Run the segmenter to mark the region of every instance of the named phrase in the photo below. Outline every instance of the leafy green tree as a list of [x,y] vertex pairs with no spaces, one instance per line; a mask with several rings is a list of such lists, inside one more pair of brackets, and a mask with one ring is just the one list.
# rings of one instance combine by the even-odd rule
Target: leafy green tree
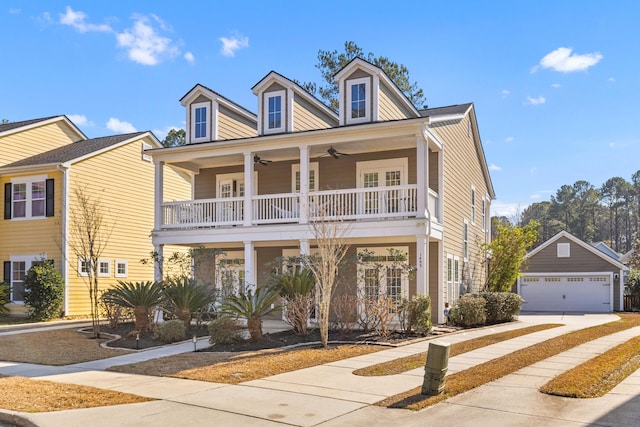
[[500,223],[494,223],[496,233],[491,242],[480,244],[479,258],[486,259],[487,272],[484,290],[492,292],[508,292],[520,273],[520,268],[523,262],[524,257],[535,242],[537,238],[539,223],[531,220],[527,225],[523,226]]
[[[623,235],[626,235],[626,240],[629,240],[628,232],[622,233],[630,224],[628,217],[628,209],[630,205],[630,194],[633,190],[631,184],[621,177],[614,177],[609,179],[602,185],[601,190],[603,201],[609,210],[609,222],[611,241],[614,250],[619,251],[623,249]],[[627,249],[630,249],[631,241],[626,244]]]
[[537,221],[540,225],[538,229],[538,236],[534,246],[535,247],[541,244],[559,232],[563,230],[563,226],[562,222],[556,219],[552,212],[552,202],[548,201],[544,201],[530,204],[523,212],[518,225],[523,226],[533,220]]
[[629,275],[626,280],[626,285],[632,295],[640,296],[640,271],[634,269]]
[[9,302],[9,290],[10,288],[8,284],[4,282],[0,282],[0,316],[4,315],[8,309],[4,306]]
[[27,311],[29,318],[39,321],[43,321],[61,317],[62,313],[64,297],[64,281],[61,273],[56,270],[51,262],[43,260],[35,263],[27,272],[24,282],[24,300],[27,306]]
[[168,133],[165,138],[162,142],[163,146],[168,147],[172,147],[181,146],[186,144],[186,131],[183,129],[178,129],[172,128]]
[[361,58],[382,69],[415,106],[421,107],[426,100],[423,90],[419,88],[416,82],[411,83],[409,72],[406,66],[392,61],[388,57],[376,56],[370,52],[366,54],[354,41],[345,41],[343,53],[336,50],[319,50],[316,67],[320,70],[322,79],[327,85],[319,86],[314,83],[301,83],[302,87],[314,94],[318,94],[320,98],[329,104],[332,109],[338,110],[338,100],[339,88],[333,77],[339,71],[348,63],[355,58]]

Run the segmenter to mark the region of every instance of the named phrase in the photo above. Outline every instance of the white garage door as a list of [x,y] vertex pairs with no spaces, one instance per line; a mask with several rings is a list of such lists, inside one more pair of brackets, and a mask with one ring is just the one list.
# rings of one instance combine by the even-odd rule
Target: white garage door
[[570,312],[574,311],[591,312],[611,312],[611,275],[605,275],[539,276],[525,276],[520,279],[520,294],[525,301],[522,307],[523,311],[563,311]]

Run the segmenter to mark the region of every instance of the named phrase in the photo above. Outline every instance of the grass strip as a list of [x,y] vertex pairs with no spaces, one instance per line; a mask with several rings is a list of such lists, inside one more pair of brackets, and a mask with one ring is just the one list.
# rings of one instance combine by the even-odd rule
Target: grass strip
[[341,345],[326,349],[318,348],[311,348],[284,350],[267,350],[239,354],[219,353],[188,353],[156,359],[134,364],[124,365],[109,368],[110,371],[147,375],[162,376],[221,383],[234,384],[306,368],[383,350],[384,347],[372,345]]
[[[450,357],[465,353],[480,348],[525,335],[561,326],[561,324],[541,324],[520,329],[492,334],[454,344],[450,348]],[[382,376],[399,374],[417,368],[424,367],[426,359],[427,351],[421,353],[382,363],[359,369],[353,372],[353,374],[363,376]]]
[[612,349],[554,378],[540,388],[541,392],[552,395],[576,398],[589,398],[600,397],[606,394],[624,379],[640,368],[640,336],[619,345]]
[[640,325],[640,315],[620,314],[621,320],[576,331],[536,344],[448,376],[446,378],[445,388],[442,394],[434,396],[426,396],[421,394],[421,386],[381,401],[375,404],[384,407],[418,410],[425,408],[472,389],[505,376],[523,368],[592,340]]
[[0,408],[14,411],[31,413],[40,412],[47,412],[135,403],[155,400],[140,396],[92,387],[30,379],[17,376],[1,376],[0,381]]

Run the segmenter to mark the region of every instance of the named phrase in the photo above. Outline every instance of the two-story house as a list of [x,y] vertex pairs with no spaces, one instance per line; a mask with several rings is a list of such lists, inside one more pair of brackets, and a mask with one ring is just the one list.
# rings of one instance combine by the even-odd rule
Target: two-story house
[[[187,116],[187,145],[148,151],[156,167],[156,212],[153,243],[160,254],[166,245],[213,248],[224,251],[235,271],[224,273],[240,286],[262,286],[271,270],[271,262],[279,257],[313,253],[316,243],[310,222],[337,220],[348,229],[349,256],[369,251],[378,262],[386,262],[390,247],[408,254],[408,262],[417,269],[411,277],[394,269],[367,269],[367,265],[359,265],[338,291],[385,295],[395,298],[417,294],[431,295],[434,321],[441,321],[444,302],[454,302],[463,288],[481,283],[481,268],[475,265],[477,244],[489,239],[489,207],[494,194],[480,138],[473,104],[418,110],[380,68],[356,58],[334,76],[339,85],[339,108],[337,114],[286,76],[271,71],[251,89],[258,99],[257,116],[202,85],[196,85],[181,100]],[[193,196],[188,200],[167,202],[162,190],[167,166],[193,173]],[[212,282],[220,287],[220,276]]]
[[[140,264],[140,260],[149,257],[154,248],[149,235],[153,225],[155,167],[143,150],[162,146],[150,131],[88,139],[65,115],[0,125],[0,180],[4,193],[3,218],[0,222],[0,258],[3,262],[3,281],[10,285],[10,314],[24,314],[23,287],[26,272],[36,260],[49,259],[62,274],[65,282],[64,314],[69,315],[84,315],[90,312],[87,279],[88,262],[76,253],[73,246],[78,229],[74,223],[79,217],[73,213],[79,211],[77,196],[78,189],[101,205],[106,245],[99,262],[99,285],[105,289],[120,280],[152,280],[154,276],[153,266]],[[191,179],[187,174],[171,169],[165,172],[165,195],[171,199],[190,197]]]

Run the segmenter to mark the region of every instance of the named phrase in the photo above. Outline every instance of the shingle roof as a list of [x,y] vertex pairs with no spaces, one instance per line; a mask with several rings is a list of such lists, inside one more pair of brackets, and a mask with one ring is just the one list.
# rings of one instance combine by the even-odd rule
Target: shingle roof
[[200,86],[205,89],[213,93],[217,96],[225,100],[229,103],[232,104],[238,108],[242,110],[248,114],[256,117],[256,113],[255,113],[226,97],[206,86],[202,84],[198,83],[197,83],[179,100],[180,102],[190,93],[197,87]]
[[3,166],[3,168],[29,166],[33,166],[49,164],[62,163],[84,156],[116,144],[147,132],[136,132],[134,133],[124,134],[83,140],[73,143],[45,152]]
[[433,108],[423,109],[419,111],[423,117],[444,115],[461,114],[465,113],[473,103],[465,103],[467,104],[462,104],[440,107]]
[[46,117],[17,122],[12,122],[4,124],[0,124],[0,133],[36,123],[43,121],[49,120],[56,117],[61,117],[59,116],[49,116],[51,117]]

